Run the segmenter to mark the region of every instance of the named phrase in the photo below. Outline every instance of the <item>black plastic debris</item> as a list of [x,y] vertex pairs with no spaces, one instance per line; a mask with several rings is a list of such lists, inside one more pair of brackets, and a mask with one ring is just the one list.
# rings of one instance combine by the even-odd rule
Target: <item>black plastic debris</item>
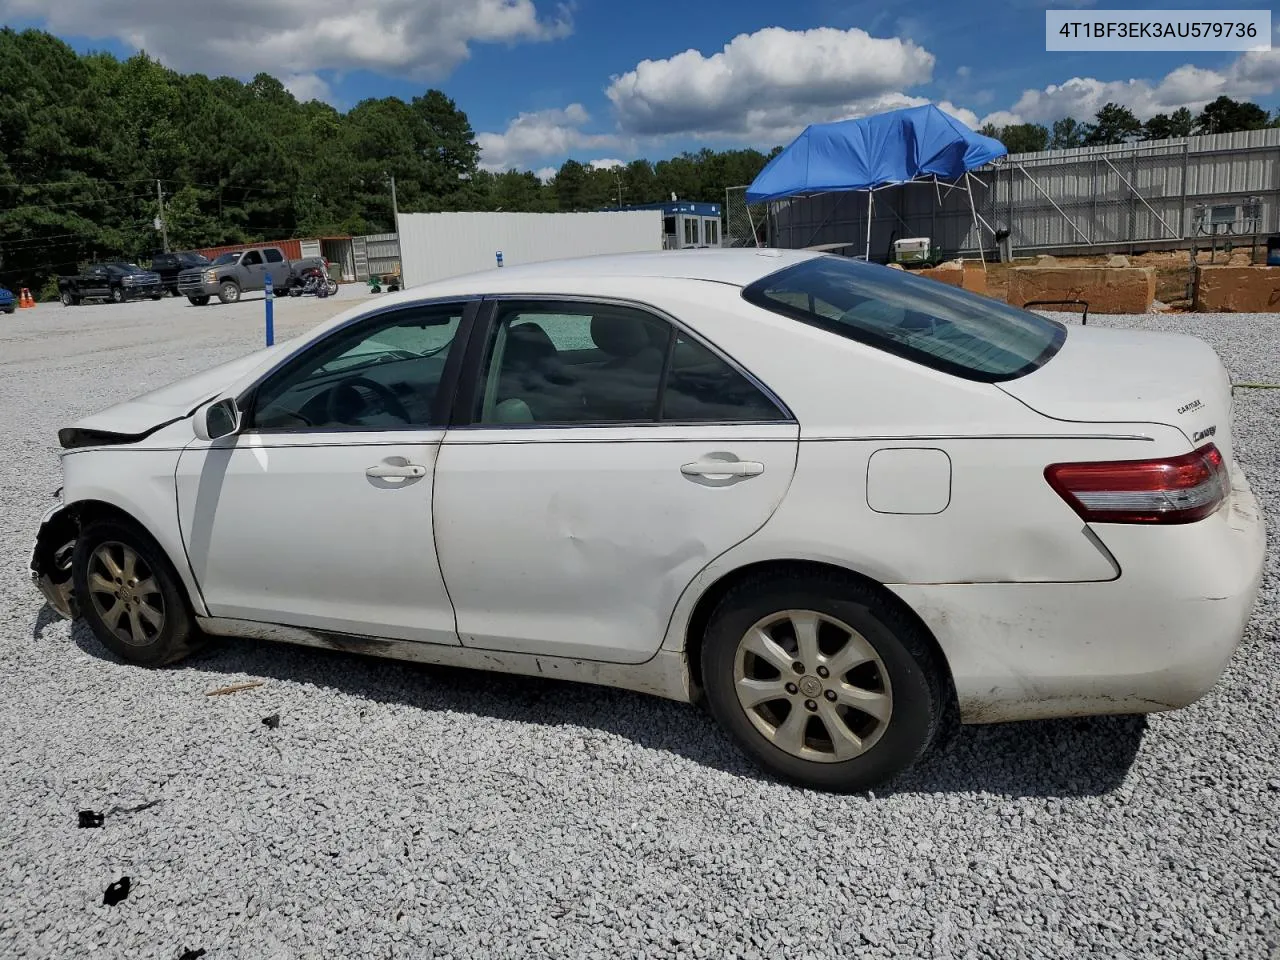
[[82,810],[78,812],[78,828],[82,829],[89,828],[98,828],[102,827],[105,817],[103,813],[87,810]]
[[198,960],[206,955],[206,951],[203,947],[195,950],[189,949],[185,949],[183,953],[178,957],[178,960]]
[[127,876],[125,876],[108,886],[104,893],[103,901],[104,905],[110,906],[114,906],[126,899],[130,891],[131,883],[131,879]]
[[277,729],[280,725],[280,718],[279,714],[274,714],[262,719],[263,724],[270,729]]

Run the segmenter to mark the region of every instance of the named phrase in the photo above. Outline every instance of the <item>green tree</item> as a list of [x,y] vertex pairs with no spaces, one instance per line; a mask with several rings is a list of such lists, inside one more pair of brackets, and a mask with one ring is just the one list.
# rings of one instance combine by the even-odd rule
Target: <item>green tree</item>
[[1192,134],[1194,121],[1191,112],[1184,106],[1174,111],[1172,115],[1161,113],[1155,115],[1148,120],[1144,126],[1143,140],[1149,140],[1168,139],[1186,137]]
[[1270,119],[1269,114],[1256,104],[1246,101],[1237,101],[1223,95],[1206,105],[1195,120],[1195,132],[1199,134],[1212,134],[1227,133],[1267,128]]
[[1085,145],[1107,145],[1124,143],[1139,137],[1143,134],[1143,125],[1129,108],[1113,103],[1107,103],[1096,113],[1094,122],[1090,125],[1084,139]]
[[1064,117],[1053,122],[1050,135],[1049,148],[1055,150],[1075,148],[1083,145],[1088,129],[1072,117]]
[[551,182],[551,187],[554,192],[558,210],[564,212],[573,212],[585,210],[587,179],[587,169],[576,160],[569,159],[564,162]]

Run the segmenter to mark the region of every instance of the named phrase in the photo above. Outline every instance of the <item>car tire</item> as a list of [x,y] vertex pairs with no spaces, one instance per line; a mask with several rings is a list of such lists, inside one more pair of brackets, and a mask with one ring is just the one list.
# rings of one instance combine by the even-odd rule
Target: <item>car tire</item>
[[110,290],[110,298],[113,302],[118,304],[124,302],[126,298],[122,288],[117,287]]
[[199,296],[188,296],[188,299],[191,304],[197,306],[206,306],[210,301],[210,296],[204,295]]
[[67,307],[77,305],[78,301],[77,298],[73,297],[69,292],[63,291],[60,296],[60,299],[63,305]]
[[201,637],[194,623],[180,579],[161,547],[135,524],[112,520],[90,523],[79,535],[73,552],[72,575],[78,609],[97,639],[110,651],[125,661],[147,666],[161,666],[178,661],[198,648]]
[[713,716],[764,771],[794,784],[839,793],[866,791],[886,783],[914,764],[926,752],[949,713],[944,668],[923,628],[900,604],[878,587],[838,575],[748,579],[731,590],[714,609],[703,641],[701,663],[707,704]]
[[154,301],[159,301],[165,296],[162,292],[158,294],[153,294],[150,298]]
[[224,304],[234,303],[239,301],[241,292],[240,287],[234,281],[226,281],[219,287],[218,296],[219,300]]

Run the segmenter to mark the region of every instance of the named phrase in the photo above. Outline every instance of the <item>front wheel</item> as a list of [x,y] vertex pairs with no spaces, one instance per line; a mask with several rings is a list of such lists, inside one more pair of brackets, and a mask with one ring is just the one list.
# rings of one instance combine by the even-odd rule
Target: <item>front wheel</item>
[[238,284],[232,281],[225,281],[219,289],[218,297],[223,304],[228,304],[237,302],[240,298],[241,292]]
[[60,299],[63,305],[68,307],[73,306],[78,304],[78,298],[74,297],[71,293],[65,291],[60,294]]
[[335,295],[338,293],[339,286],[336,280],[328,279],[326,285],[329,297]]
[[125,296],[122,288],[117,287],[112,289],[110,292],[110,298],[113,302],[118,304],[124,302]]
[[127,661],[149,666],[161,666],[183,658],[195,648],[197,635],[176,571],[156,542],[134,525],[116,521],[101,521],[87,525],[77,540],[73,551],[72,572],[77,605],[98,640],[113,653]]
[[702,647],[702,668],[708,706],[715,717],[766,772],[799,785],[838,792],[864,791],[887,782],[915,763],[933,741],[944,716],[945,694],[942,667],[921,627],[878,588],[837,577],[752,580],[730,591],[713,613]]
[[200,295],[198,296],[189,296],[188,299],[190,303],[196,306],[206,306],[210,301],[210,296],[206,295]]

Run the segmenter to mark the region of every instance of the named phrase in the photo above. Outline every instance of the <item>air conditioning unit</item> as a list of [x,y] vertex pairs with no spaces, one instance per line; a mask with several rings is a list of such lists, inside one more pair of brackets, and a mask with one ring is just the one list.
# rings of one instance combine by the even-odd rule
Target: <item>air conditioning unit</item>
[[931,238],[908,238],[893,241],[895,262],[902,264],[927,263],[931,256]]

